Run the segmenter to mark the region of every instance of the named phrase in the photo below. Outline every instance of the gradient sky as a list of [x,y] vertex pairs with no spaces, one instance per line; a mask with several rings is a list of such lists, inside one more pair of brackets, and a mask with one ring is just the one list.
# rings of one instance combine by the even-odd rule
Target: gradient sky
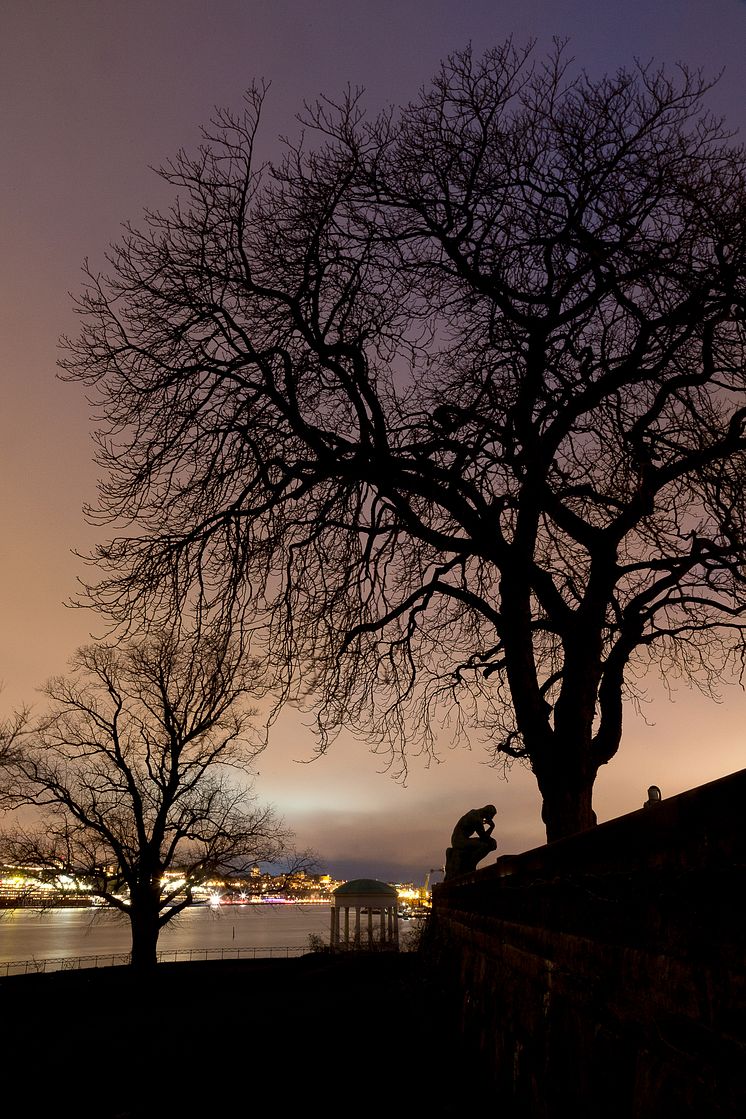
[[[77,332],[69,293],[78,290],[83,258],[98,266],[125,218],[137,223],[143,207],[168,204],[164,188],[149,169],[182,147],[192,148],[216,105],[236,107],[252,79],[271,81],[262,137],[264,156],[277,152],[277,135],[292,133],[303,100],[340,92],[347,84],[365,87],[371,107],[406,101],[434,74],[442,57],[471,43],[477,53],[512,35],[518,45],[533,37],[545,48],[554,36],[569,38],[574,57],[593,75],[641,60],[682,61],[720,79],[708,102],[736,130],[746,127],[746,2],[731,0],[291,0],[0,0],[0,374],[3,378],[0,417],[0,674],[2,715],[22,703],[39,702],[34,692],[89,636],[92,618],[65,606],[82,568],[72,549],[87,550],[96,538],[81,514],[82,503],[96,494],[88,408],[79,388],[55,380],[59,336]],[[538,794],[531,773],[516,765],[507,782],[488,765],[483,743],[475,736],[470,749],[450,750],[445,739],[439,763],[414,758],[406,786],[395,782],[366,747],[343,736],[326,757],[307,765],[314,743],[301,717],[287,711],[259,763],[258,793],[289,820],[302,846],[315,846],[332,874],[422,882],[428,870],[441,866],[453,823],[465,809],[491,801],[497,805],[498,854],[522,851],[544,842]],[[724,684],[722,702],[716,705],[674,680],[670,697],[657,679],[651,679],[644,717],[629,710],[620,754],[598,776],[595,805],[600,822],[642,806],[648,784],[659,784],[665,797],[744,767],[745,697],[739,686]]]

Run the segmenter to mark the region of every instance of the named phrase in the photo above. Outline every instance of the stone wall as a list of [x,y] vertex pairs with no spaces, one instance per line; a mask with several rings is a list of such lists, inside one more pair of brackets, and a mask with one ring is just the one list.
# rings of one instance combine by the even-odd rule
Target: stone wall
[[746,862],[746,770],[609,822],[583,834],[519,855],[502,857],[494,864],[433,889],[433,910],[425,950],[453,991],[465,1036],[494,1076],[497,1113],[504,1119],[550,1119],[562,1115],[631,1119],[667,1116],[730,1119],[746,1114],[746,892],[743,885]]

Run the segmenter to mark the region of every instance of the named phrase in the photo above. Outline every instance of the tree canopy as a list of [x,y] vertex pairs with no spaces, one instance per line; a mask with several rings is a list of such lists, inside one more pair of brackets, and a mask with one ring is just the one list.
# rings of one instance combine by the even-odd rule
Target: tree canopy
[[104,276],[90,272],[79,305],[83,325],[63,364],[68,377],[89,386],[99,412],[98,449],[104,476],[95,517],[123,528],[97,550],[103,572],[90,593],[117,617],[168,609],[190,588],[226,611],[250,600],[268,623],[268,652],[282,670],[286,694],[316,703],[321,749],[340,725],[358,730],[405,765],[408,749],[431,748],[441,710],[455,711],[458,726],[484,731],[496,758],[526,758],[538,780],[549,839],[590,826],[593,779],[620,746],[623,708],[651,664],[690,675],[706,690],[743,641],[746,181],[743,151],[706,109],[707,82],[696,72],[639,66],[597,79],[576,70],[561,45],[543,61],[507,42],[476,59],[469,50],[452,55],[410,105],[369,117],[360,91],[305,106],[303,136],[276,163],[256,166],[254,147],[265,89],[252,88],[242,113],[220,112],[196,155],[181,152],[159,172],[175,191],[174,207],[124,231]]

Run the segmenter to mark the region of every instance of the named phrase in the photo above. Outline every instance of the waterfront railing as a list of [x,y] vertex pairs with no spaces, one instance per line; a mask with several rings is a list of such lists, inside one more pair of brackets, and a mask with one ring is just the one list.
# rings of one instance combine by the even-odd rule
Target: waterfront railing
[[[252,946],[252,947],[164,950],[157,953],[158,963],[270,958],[290,958],[308,954],[308,947],[296,946]],[[127,966],[130,962],[130,953],[109,953],[105,954],[72,957],[33,959],[29,960],[0,962],[0,977],[92,968]]]

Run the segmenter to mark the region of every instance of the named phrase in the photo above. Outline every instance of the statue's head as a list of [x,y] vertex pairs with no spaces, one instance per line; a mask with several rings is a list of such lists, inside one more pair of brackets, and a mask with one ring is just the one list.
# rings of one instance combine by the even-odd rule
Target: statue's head
[[497,810],[494,805],[489,804],[483,807],[480,811],[483,817],[492,819],[496,814]]

